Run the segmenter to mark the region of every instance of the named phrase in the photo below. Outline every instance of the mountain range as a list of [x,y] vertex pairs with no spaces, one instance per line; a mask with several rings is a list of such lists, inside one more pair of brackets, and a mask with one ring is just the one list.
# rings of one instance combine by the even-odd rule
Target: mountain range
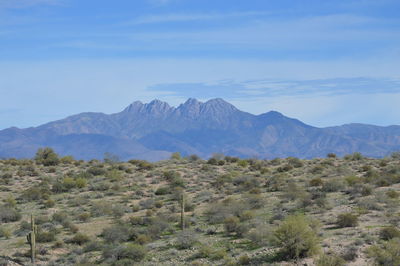
[[139,101],[134,102],[119,113],[109,114],[90,112],[75,115],[36,127],[21,129],[14,127],[0,131],[0,158],[32,158],[39,147],[49,146],[61,155],[71,155],[78,159],[101,159],[106,152],[117,155],[120,159],[125,160],[134,158],[155,161],[168,158],[172,152],[179,152],[183,155],[197,154],[205,159],[215,153],[221,153],[232,156],[265,158],[286,157],[290,156],[302,158],[325,157],[327,153],[334,153],[340,156],[358,151],[364,155],[374,157],[383,157],[400,149],[400,126],[383,127],[363,124],[351,124],[322,128],[310,126],[296,119],[287,117],[276,111],[255,115],[242,111],[220,98],[202,102],[192,98],[177,107],[172,107],[167,103],[157,99],[145,104]]

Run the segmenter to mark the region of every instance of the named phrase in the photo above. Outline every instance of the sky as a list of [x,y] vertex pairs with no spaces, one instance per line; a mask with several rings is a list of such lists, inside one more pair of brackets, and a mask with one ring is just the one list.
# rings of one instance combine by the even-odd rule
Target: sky
[[0,0],[0,129],[16,126],[22,128],[34,126],[86,111],[109,113],[117,113],[136,100],[147,102],[157,98],[175,107],[190,97],[205,101],[219,96],[244,111],[257,114],[275,110],[314,126],[323,127],[356,122],[386,126],[400,123],[400,1],[394,0],[158,0]]

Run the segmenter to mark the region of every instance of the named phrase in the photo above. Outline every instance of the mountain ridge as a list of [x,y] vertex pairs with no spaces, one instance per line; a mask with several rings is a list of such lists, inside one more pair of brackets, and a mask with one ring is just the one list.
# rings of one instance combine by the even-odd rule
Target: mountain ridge
[[308,125],[297,119],[287,117],[276,111],[255,115],[239,110],[233,105],[220,98],[213,99],[203,102],[191,98],[174,108],[167,103],[156,99],[148,103],[134,101],[120,112],[111,114],[106,114],[99,112],[86,112],[70,116],[35,127],[23,129],[12,127],[0,131],[0,157],[31,158],[38,147],[50,146],[63,155],[70,154],[79,159],[101,158],[105,152],[111,152],[125,159],[135,158],[153,161],[168,158],[169,154],[178,151],[184,155],[195,154],[205,158],[214,153],[221,153],[234,156],[268,158],[293,156],[303,158],[321,157],[329,153],[336,153],[341,156],[353,152],[360,152],[373,157],[382,157],[394,151],[400,150],[400,126],[393,125],[385,127],[357,123],[321,128]]

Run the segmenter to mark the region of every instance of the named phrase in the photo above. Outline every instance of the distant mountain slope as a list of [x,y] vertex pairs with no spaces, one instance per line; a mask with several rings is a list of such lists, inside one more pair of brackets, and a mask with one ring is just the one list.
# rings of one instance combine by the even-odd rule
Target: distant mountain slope
[[118,113],[109,115],[101,113],[83,113],[45,124],[38,127],[25,129],[11,128],[0,131],[0,157],[32,157],[40,146],[52,146],[59,154],[72,155],[79,159],[102,158],[105,151],[118,155],[121,159],[140,158],[154,161],[167,158],[171,152],[180,151],[183,155],[196,154],[206,158],[213,153],[221,153],[234,156],[268,158],[293,156],[304,158],[321,157],[331,152],[341,155],[352,153],[357,151],[372,157],[381,157],[400,149],[400,126],[383,127],[359,124],[353,124],[324,128],[318,128],[307,125],[298,120],[286,117],[278,112],[272,111],[257,116],[239,110],[222,99],[213,99],[203,103],[191,98],[175,108],[162,101],[156,100],[146,104],[136,101]]

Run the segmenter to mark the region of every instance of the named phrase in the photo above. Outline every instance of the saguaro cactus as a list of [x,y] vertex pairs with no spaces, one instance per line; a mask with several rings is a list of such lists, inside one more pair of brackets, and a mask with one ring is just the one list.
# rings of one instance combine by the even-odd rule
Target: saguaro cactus
[[181,229],[184,230],[185,226],[184,215],[185,209],[185,205],[184,192],[182,192],[181,197],[181,222],[180,226],[181,224]]
[[31,260],[32,264],[35,264],[36,241],[37,227],[35,224],[34,217],[35,216],[31,215],[31,230],[27,236],[27,241],[30,245],[31,251]]

